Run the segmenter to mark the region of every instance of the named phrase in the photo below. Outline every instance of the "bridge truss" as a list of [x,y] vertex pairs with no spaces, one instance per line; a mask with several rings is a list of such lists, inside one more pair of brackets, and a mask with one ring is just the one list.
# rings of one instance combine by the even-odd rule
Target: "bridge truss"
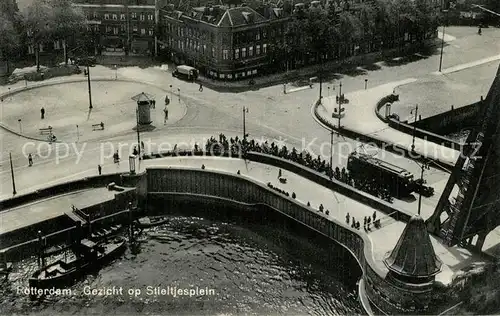
[[500,67],[486,98],[481,101],[476,129],[470,133],[467,143],[451,175],[435,210],[433,214],[427,221],[428,230],[435,235],[441,237],[446,244],[450,246],[456,245],[467,246],[473,245],[480,250],[488,233],[500,225]]

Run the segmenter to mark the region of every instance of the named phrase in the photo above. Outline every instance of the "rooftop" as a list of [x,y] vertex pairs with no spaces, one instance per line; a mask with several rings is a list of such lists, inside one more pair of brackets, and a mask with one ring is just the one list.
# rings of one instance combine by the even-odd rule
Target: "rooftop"
[[270,20],[274,20],[286,17],[282,9],[271,4],[265,4],[260,2],[250,5],[239,3],[233,3],[213,5],[209,4],[202,6],[189,7],[188,5],[180,3],[178,5],[172,3],[164,7],[163,11],[166,15],[178,20],[187,19],[192,19],[205,22],[220,27],[233,27],[256,24]]

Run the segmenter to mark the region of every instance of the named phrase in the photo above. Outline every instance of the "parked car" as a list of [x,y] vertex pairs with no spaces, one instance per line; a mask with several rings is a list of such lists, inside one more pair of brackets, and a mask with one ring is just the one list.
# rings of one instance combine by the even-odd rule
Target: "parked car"
[[191,81],[197,80],[199,73],[197,69],[186,65],[181,65],[176,67],[172,73],[172,76],[183,79]]

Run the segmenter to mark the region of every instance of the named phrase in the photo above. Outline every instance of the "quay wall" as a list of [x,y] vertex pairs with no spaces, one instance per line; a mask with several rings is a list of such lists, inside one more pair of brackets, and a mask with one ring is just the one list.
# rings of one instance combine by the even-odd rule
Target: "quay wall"
[[[17,261],[28,257],[36,253],[39,248],[38,233],[39,230],[45,238],[44,245],[48,247],[70,240],[75,236],[77,222],[66,214],[73,211],[69,207],[68,210],[61,210],[63,214],[59,216],[0,235],[0,247],[3,251],[0,259],[5,259],[11,261]],[[89,226],[96,225],[112,225],[118,223],[126,223],[128,220],[128,211],[123,212],[128,208],[129,201],[135,204],[136,196],[136,188],[128,188],[116,193],[113,199],[75,210],[73,214],[80,217],[85,238],[90,234]],[[81,189],[90,185],[95,185],[109,178],[113,179],[115,177],[103,176],[84,179],[55,186],[57,190],[68,190],[77,187]],[[41,193],[33,193],[28,199],[35,199]],[[24,196],[19,198],[19,203],[28,198]]]
[[[148,168],[146,172],[147,182],[147,197],[148,203],[155,204],[163,202],[165,206],[185,202],[196,202],[202,205],[213,205],[214,203],[233,204],[237,203],[247,211],[251,211],[257,207],[263,207],[271,211],[280,213],[329,238],[347,249],[357,260],[363,272],[363,277],[368,298],[376,308],[389,313],[418,313],[428,308],[425,304],[419,307],[422,309],[417,311],[415,301],[429,302],[432,293],[427,289],[419,292],[409,292],[402,290],[386,279],[387,271],[379,268],[375,263],[372,250],[374,246],[366,233],[354,229],[345,223],[332,218],[316,209],[305,205],[290,197],[278,192],[258,182],[240,175],[202,169],[182,168]],[[297,197],[300,198],[300,192]]]
[[454,109],[429,117],[407,124],[413,127],[415,125],[417,129],[421,129],[440,135],[445,135],[462,130],[462,129],[476,126],[478,123],[478,116],[480,112],[482,102],[480,101],[475,103]]
[[118,185],[121,184],[121,177],[120,173],[115,173],[113,174],[109,174],[97,176],[87,177],[74,181],[66,182],[41,189],[28,193],[14,196],[14,197],[0,201],[0,212],[10,209],[32,202],[59,195],[84,189],[104,187],[110,183],[114,182]]

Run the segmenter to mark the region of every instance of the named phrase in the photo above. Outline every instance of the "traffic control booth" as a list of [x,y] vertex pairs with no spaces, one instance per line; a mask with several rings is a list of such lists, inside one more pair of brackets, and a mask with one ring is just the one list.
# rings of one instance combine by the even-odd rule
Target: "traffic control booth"
[[132,96],[132,100],[136,101],[137,105],[137,110],[136,108],[137,116],[137,122],[138,126],[144,125],[148,125],[152,123],[151,116],[151,109],[156,98],[152,95],[143,92],[133,97]]

